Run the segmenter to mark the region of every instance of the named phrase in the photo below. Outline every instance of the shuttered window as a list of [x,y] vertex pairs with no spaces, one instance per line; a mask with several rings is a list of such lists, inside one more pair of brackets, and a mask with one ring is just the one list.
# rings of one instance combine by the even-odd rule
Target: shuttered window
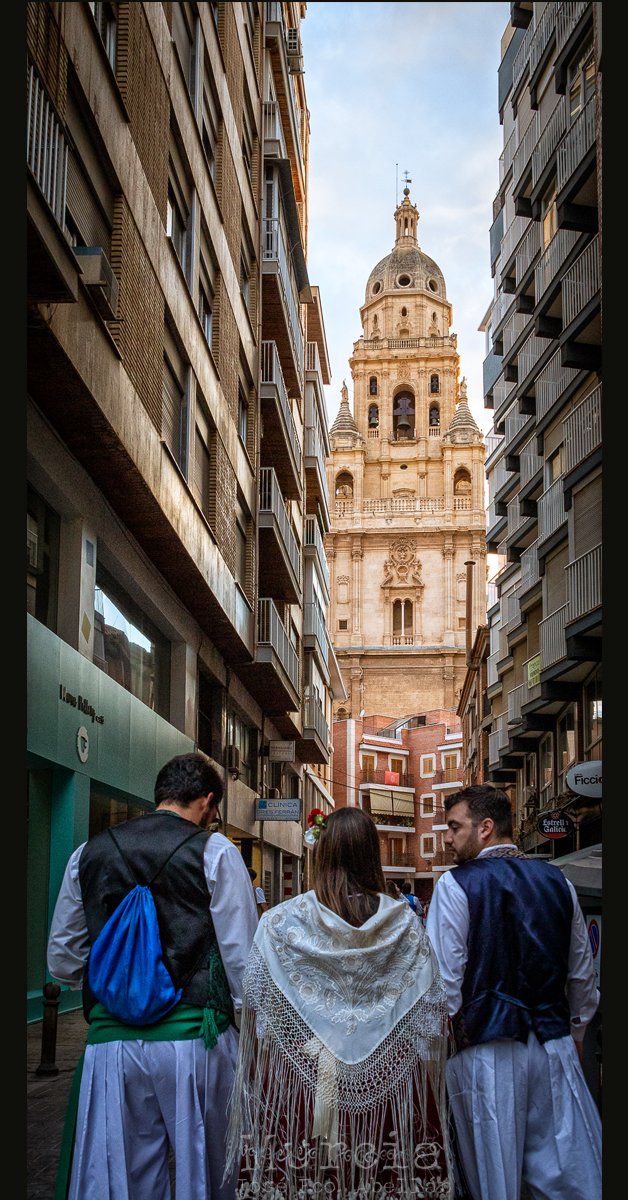
[[547,617],[559,609],[566,603],[566,586],[565,569],[568,559],[568,550],[565,545],[559,552],[550,559],[546,559],[544,581],[544,612]]
[[574,528],[574,558],[578,558],[599,544],[602,540],[602,475],[600,474],[577,492],[573,492]]
[[183,471],[184,466],[183,455],[183,416],[184,394],[172,369],[166,359],[164,359],[162,399],[162,436],[176,461]]
[[110,229],[99,203],[80,162],[75,154],[70,154],[68,162],[67,191],[66,203],[71,222],[78,232],[82,244],[89,246],[101,246],[108,257],[110,253]]

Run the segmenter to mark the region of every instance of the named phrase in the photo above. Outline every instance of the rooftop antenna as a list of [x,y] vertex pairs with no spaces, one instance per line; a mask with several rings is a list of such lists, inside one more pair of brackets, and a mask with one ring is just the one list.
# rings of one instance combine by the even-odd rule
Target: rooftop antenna
[[395,203],[395,207],[399,206],[398,205],[398,163],[396,163],[396,188]]

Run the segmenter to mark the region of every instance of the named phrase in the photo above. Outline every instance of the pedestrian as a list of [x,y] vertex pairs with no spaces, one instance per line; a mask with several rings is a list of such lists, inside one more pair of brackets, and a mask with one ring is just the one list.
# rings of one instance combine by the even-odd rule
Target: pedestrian
[[397,901],[403,899],[399,886],[394,880],[390,879],[387,883],[387,894]]
[[[83,988],[83,1009],[89,1025],[80,1076],[77,1113],[69,1107],[66,1128],[77,1118],[71,1163],[60,1161],[56,1195],[73,1200],[166,1200],[170,1197],[169,1154],[174,1158],[177,1200],[231,1200],[235,1195],[235,1177],[224,1180],[226,1107],[236,1064],[243,970],[257,924],[254,899],[243,860],[236,846],[218,831],[223,782],[207,757],[199,752],[174,756],[158,772],[154,790],[155,810],[115,826],[115,840],[106,829],[79,846],[69,858],[54,911],[48,945],[48,968],[53,978],[73,989]],[[160,1021],[140,1028],[122,1023],[97,1002],[88,982],[88,959],[97,936],[130,887],[130,871],[140,882],[150,883],[158,915],[164,964],[182,994],[179,1003]],[[71,1173],[68,1193],[64,1176]]]
[[264,890],[261,886],[255,886],[255,881],[257,877],[257,873],[253,867],[249,867],[248,870],[254,892],[256,904],[258,908],[258,915],[268,910],[269,905],[268,904]]
[[404,880],[401,886],[401,894],[417,917],[422,920],[423,916],[423,910],[422,905],[418,897],[414,894],[410,880]]
[[473,1200],[518,1200],[522,1178],[532,1200],[598,1200],[601,1195],[601,1120],[581,1067],[584,1032],[600,1003],[585,921],[573,886],[553,863],[524,855],[514,844],[510,801],[503,791],[489,785],[471,785],[445,798],[448,831],[443,838],[453,849],[456,866],[442,875],[433,892],[426,929],[439,959],[457,1052],[447,1062],[447,1082],[459,1153]]
[[339,1200],[452,1195],[444,1078],[447,1049],[446,996],[431,943],[407,906],[388,896],[382,870],[377,828],[370,815],[358,808],[343,807],[326,816],[319,814],[313,827],[313,889],[273,907],[260,919],[245,974],[242,1026],[228,1142],[228,1168],[240,1161],[239,1198],[269,1196],[276,1200],[294,1200],[307,1196]]

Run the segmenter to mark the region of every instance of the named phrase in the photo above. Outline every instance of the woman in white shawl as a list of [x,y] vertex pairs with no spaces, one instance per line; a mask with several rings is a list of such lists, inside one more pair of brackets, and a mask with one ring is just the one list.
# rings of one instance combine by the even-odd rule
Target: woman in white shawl
[[453,1189],[443,1072],[447,1054],[447,1010],[445,993],[431,942],[410,908],[386,894],[376,826],[369,815],[352,806],[312,820],[314,889],[274,907],[261,917],[245,972],[238,1063],[231,1103],[227,1171],[240,1158],[238,1197],[265,1200],[416,1200],[420,1197],[452,1197]]

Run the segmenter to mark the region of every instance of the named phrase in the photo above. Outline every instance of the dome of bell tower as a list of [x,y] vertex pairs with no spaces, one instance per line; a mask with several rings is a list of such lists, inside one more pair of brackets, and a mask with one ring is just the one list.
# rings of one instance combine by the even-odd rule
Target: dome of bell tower
[[418,241],[418,231],[419,211],[410,199],[409,187],[405,186],[402,203],[395,210],[396,238],[392,251],[375,266],[368,279],[365,294],[365,304],[386,292],[394,292],[399,295],[407,291],[423,291],[441,300],[447,300],[444,277],[438,265],[421,250]]

